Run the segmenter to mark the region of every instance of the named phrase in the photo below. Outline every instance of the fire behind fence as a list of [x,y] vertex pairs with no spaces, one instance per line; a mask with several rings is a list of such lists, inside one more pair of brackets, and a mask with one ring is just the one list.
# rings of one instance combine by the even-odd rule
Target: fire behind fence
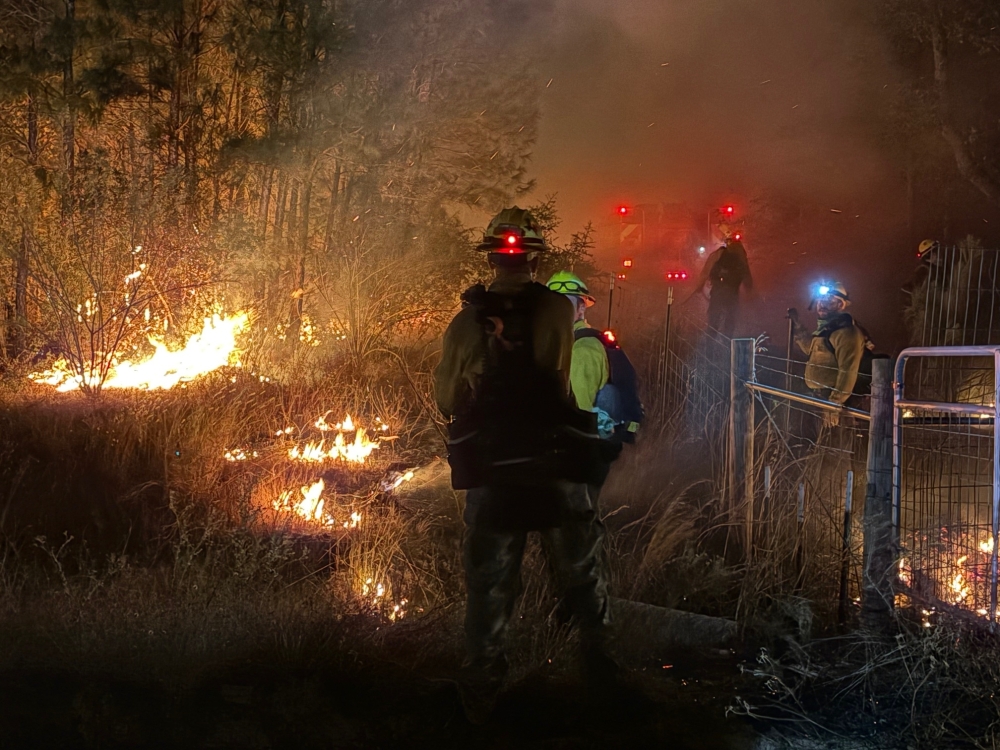
[[[868,424],[852,417],[835,426],[823,419],[824,408],[760,390],[754,394],[754,455],[749,496],[733,493],[729,472],[719,478],[729,502],[722,514],[727,524],[752,528],[749,537],[755,553],[785,560],[779,574],[794,579],[795,585],[838,578],[841,606],[859,597],[860,586]],[[957,607],[983,616],[994,615],[996,542],[993,532],[995,469],[992,418],[924,409],[903,409],[897,430],[894,585],[901,594],[928,613],[941,606]],[[647,334],[646,397],[658,419],[681,425],[685,432],[725,443],[730,440],[731,342],[715,332],[702,332],[695,321],[675,318],[669,332],[660,307],[661,326]],[[990,343],[1000,338],[1000,296],[997,292],[999,251],[946,248],[909,290],[914,301],[907,312],[913,339],[933,346]],[[996,401],[994,368],[990,357],[938,357],[913,361],[907,374],[907,399],[973,405],[991,412]],[[802,375],[803,363],[787,356],[789,352],[757,351],[752,381],[794,394],[808,394]]]
[[[985,356],[921,356],[897,374],[897,399],[958,405],[958,412],[910,407],[898,408],[896,436],[897,531],[900,553],[898,577],[905,590],[920,601],[944,603],[995,617],[995,580],[991,571],[996,562],[994,528],[996,476],[993,411],[996,401],[994,360],[988,351]],[[958,246],[937,248],[923,258],[916,276],[906,288],[911,297],[905,314],[913,343],[922,347],[986,346],[1000,344],[1000,250],[976,247],[971,240]]]
[[[924,603],[952,605],[995,619],[997,590],[995,536],[997,500],[995,421],[996,399],[992,389],[966,388],[963,384],[995,381],[995,348],[983,347],[905,349],[896,370],[896,425],[894,441],[895,499],[898,539],[900,550],[898,577],[907,594]],[[920,368],[924,358],[933,358],[934,368]],[[942,391],[942,382],[958,385],[957,390]]]

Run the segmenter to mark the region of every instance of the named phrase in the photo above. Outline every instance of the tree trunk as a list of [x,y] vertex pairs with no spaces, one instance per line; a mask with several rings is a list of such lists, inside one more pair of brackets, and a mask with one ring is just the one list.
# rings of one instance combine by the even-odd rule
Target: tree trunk
[[274,238],[275,242],[280,242],[283,234],[283,225],[285,213],[287,197],[287,179],[283,176],[279,174],[278,181],[278,192],[275,213],[275,218],[274,222],[275,230],[275,234]]
[[329,253],[331,249],[337,209],[338,203],[339,189],[341,177],[341,166],[339,160],[337,161],[331,186],[330,200],[327,217],[324,244],[324,253]]
[[287,223],[288,233],[287,240],[288,250],[292,250],[296,239],[296,220],[298,215],[299,195],[299,190],[297,182],[294,178],[290,180],[291,185],[288,212],[287,213]]
[[[267,97],[265,102],[266,124],[265,139],[269,141],[273,136],[279,119],[284,78],[280,70],[275,70],[268,76]],[[270,201],[275,170],[273,166],[266,165],[264,171],[264,177],[258,214],[260,221],[262,239],[266,239]],[[276,32],[283,22],[287,3],[283,0],[277,4],[272,22],[272,31]],[[283,199],[283,194],[278,197],[280,207],[276,210],[276,235],[281,238],[280,218],[277,214],[283,212],[280,204]]]
[[313,180],[313,170],[311,170],[303,187],[301,202],[301,217],[298,223],[298,274],[296,288],[296,294],[291,331],[294,335],[293,343],[298,344],[304,309],[304,294],[306,274],[306,265],[309,240],[309,228],[312,184]]
[[179,164],[183,74],[185,66],[183,61],[185,32],[184,27],[184,2],[178,2],[173,29],[173,62],[174,68],[170,94],[167,135],[168,139],[168,145],[167,164],[169,168],[176,168]]
[[14,317],[11,341],[11,352],[14,358],[22,357],[27,347],[27,288],[29,276],[31,243],[31,232],[25,224],[22,228],[21,242],[16,262],[15,285]]
[[[11,327],[10,346],[9,354],[13,357],[20,357],[26,349],[27,327],[27,288],[30,271],[31,234],[26,225],[22,227],[22,237],[15,263],[15,278],[14,282],[15,298],[11,319],[9,323]],[[26,139],[28,154],[28,161],[33,170],[38,164],[38,122],[37,105],[33,93],[29,93],[26,110]]]
[[267,166],[264,169],[264,178],[262,182],[262,188],[258,212],[258,218],[260,229],[260,235],[262,240],[266,239],[270,206],[271,193],[274,170],[273,167]]
[[63,154],[67,185],[63,203],[64,218],[72,205],[72,192],[75,180],[75,107],[73,103],[75,83],[74,78],[75,30],[75,20],[76,0],[64,0],[65,15],[70,36],[70,47],[63,62],[63,79],[64,117],[62,137]]
[[961,134],[957,132],[951,123],[951,109],[948,82],[948,45],[946,31],[936,24],[932,28],[931,36],[934,64],[934,73],[935,85],[938,101],[938,113],[941,126],[941,135],[952,151],[959,173],[993,203],[1000,206],[1000,185],[974,158]]
[[[196,108],[190,108],[185,124],[184,145],[188,212],[193,222],[197,218],[199,181],[200,177],[198,158],[198,145],[201,133],[200,128],[201,118]],[[202,0],[195,0],[194,4],[192,25],[190,32],[186,32],[184,46],[190,55],[190,63],[185,72],[188,87],[193,101],[196,96],[196,88],[200,73],[199,68],[201,50],[202,20]]]

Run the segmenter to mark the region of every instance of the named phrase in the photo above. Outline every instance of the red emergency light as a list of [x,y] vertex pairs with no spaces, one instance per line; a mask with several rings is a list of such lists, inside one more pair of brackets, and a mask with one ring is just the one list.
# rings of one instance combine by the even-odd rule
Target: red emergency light
[[626,278],[626,274],[624,273],[618,273],[617,276],[617,278],[621,280],[625,280]]
[[688,277],[688,273],[682,269],[678,271],[669,271],[665,273],[665,278],[668,280],[686,280]]
[[518,241],[517,235],[513,234],[508,234],[506,240],[509,245],[516,245]]
[[622,205],[617,208],[617,212],[622,216],[624,216],[628,213],[629,209],[627,205]]
[[616,341],[616,337],[613,332],[609,329],[604,331],[603,334],[605,338],[608,342],[614,343]]
[[737,233],[733,236],[734,240],[739,241],[742,239],[742,235],[741,233]]
[[623,262],[623,267],[627,268],[631,268],[633,265],[633,263],[632,259],[624,259]]
[[731,216],[733,215],[735,210],[733,205],[725,205],[722,210],[726,215]]

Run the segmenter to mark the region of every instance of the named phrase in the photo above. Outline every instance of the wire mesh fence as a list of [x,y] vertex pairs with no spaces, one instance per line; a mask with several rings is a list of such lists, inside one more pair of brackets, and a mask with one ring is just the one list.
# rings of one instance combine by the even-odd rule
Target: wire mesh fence
[[993,540],[991,529],[993,486],[993,426],[961,416],[928,413],[904,421],[902,426],[903,460],[900,470],[899,533],[900,554],[898,579],[909,595],[922,604],[931,607],[946,604],[988,615],[990,596],[989,574]]
[[[728,506],[719,511],[726,523],[751,525],[752,554],[769,561],[770,570],[797,590],[819,582],[837,587],[842,603],[860,598],[868,423],[833,407],[795,401],[795,396],[828,400],[831,393],[817,382],[830,380],[813,364],[807,381],[804,359],[780,346],[756,352],[753,382],[772,388],[755,390],[753,489],[749,500],[730,493]],[[992,418],[925,408],[899,412],[895,523],[897,561],[893,576],[897,589],[927,612],[943,606],[996,616],[991,567],[996,564],[994,431]],[[732,440],[728,427],[731,381],[730,340],[681,314],[668,324],[662,302],[646,342],[649,353],[644,366],[656,419],[668,417],[688,431],[721,446]],[[927,346],[1000,344],[1000,251],[970,247],[942,248],[924,262],[907,289],[912,299],[906,313],[913,339]],[[993,357],[926,356],[909,364],[905,400],[961,404],[991,411],[997,398]],[[849,404],[865,412],[870,407],[865,398],[852,397]],[[734,478],[719,477],[722,488]]]
[[[823,408],[795,403],[775,395],[756,393],[753,423],[756,449],[752,468],[753,488],[752,501],[732,497],[718,508],[713,523],[731,528],[734,549],[744,546],[749,524],[754,569],[761,573],[760,585],[807,594],[831,603],[838,594],[849,601],[859,599],[861,586],[862,518],[866,480],[867,422],[844,416],[836,425]],[[677,438],[708,441],[707,452],[718,455],[730,450],[729,415],[732,381],[731,340],[684,310],[668,310],[664,299],[653,300],[640,310],[637,295],[629,302],[629,313],[617,326],[628,343],[643,382],[649,427],[670,430]],[[810,397],[817,396],[804,380],[804,361],[758,347],[755,380]],[[732,476],[716,476],[720,496],[726,496]]]
[[[841,601],[842,617],[846,617],[845,604],[859,600],[861,591],[862,529],[866,475],[868,425],[864,420],[845,415],[835,422],[827,416],[833,412],[773,395],[756,392],[756,443],[755,490],[761,500],[756,520],[755,545],[759,553],[788,558],[797,588],[835,588]],[[786,363],[790,373],[799,363],[778,361],[770,356],[771,367],[784,379]]]
[[995,618],[995,580],[990,573],[995,560],[993,517],[996,494],[994,408],[995,365],[993,356],[991,351],[980,347],[964,349],[963,356],[921,356],[914,350],[903,351],[904,365],[898,372],[897,416],[898,528],[900,552],[898,578],[906,596],[913,598],[928,613],[940,606],[956,607]]
[[[993,563],[994,433],[992,419],[943,411],[903,409],[898,434],[898,528],[900,551],[898,578],[908,594],[931,609],[943,605],[959,607],[991,616],[991,567]],[[914,343],[925,347],[990,345],[1000,343],[1000,250],[982,248],[969,241],[958,246],[935,248],[925,256],[907,290],[910,294],[907,319]],[[992,356],[980,357],[921,357],[907,366],[904,398],[909,401],[936,402],[993,407],[995,400],[995,370]]]
[[911,295],[906,314],[915,344],[922,346],[985,345],[996,343],[1000,335],[1000,250],[975,247],[968,242],[954,247],[941,247],[931,251],[923,257],[914,277],[903,289]]

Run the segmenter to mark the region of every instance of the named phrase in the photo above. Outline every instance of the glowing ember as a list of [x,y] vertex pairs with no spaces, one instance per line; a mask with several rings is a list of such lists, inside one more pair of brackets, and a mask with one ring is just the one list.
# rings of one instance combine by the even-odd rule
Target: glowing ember
[[360,595],[371,608],[383,611],[388,619],[393,622],[403,619],[406,614],[406,607],[408,602],[405,598],[394,604],[389,609],[387,600],[388,588],[382,583],[376,582],[371,578],[367,578],[361,586]]
[[969,558],[966,556],[961,556],[955,563],[958,570],[954,575],[950,584],[951,594],[951,603],[958,605],[962,604],[970,596],[971,590],[965,578],[963,567]]
[[909,566],[908,560],[904,558],[900,558],[898,565],[898,572],[897,576],[899,581],[905,586],[909,586],[911,583],[911,572]]
[[240,448],[235,448],[226,451],[223,455],[226,460],[232,462],[238,462],[245,461],[251,458],[257,458],[259,455],[257,451],[251,451]]
[[84,386],[108,388],[128,388],[149,390],[168,389],[205,375],[229,364],[236,364],[237,349],[236,338],[248,325],[248,315],[244,312],[229,317],[217,315],[205,319],[202,330],[188,338],[183,347],[172,351],[161,340],[148,339],[155,350],[152,356],[140,362],[127,361],[112,362],[102,383],[101,378],[101,364],[96,362],[85,363],[85,372],[79,372],[65,359],[58,360],[50,370],[29,376],[33,381],[53,386],[60,392],[77,390]]
[[[344,422],[332,426],[327,423],[324,415],[316,421],[315,426],[322,432],[338,431],[332,440],[325,438],[319,441],[311,441],[301,446],[295,446],[290,449],[288,455],[291,460],[310,463],[321,463],[332,460],[337,460],[360,464],[364,463],[375,449],[379,449],[379,442],[368,439],[365,429],[354,425],[352,418],[348,415]],[[353,433],[353,440],[348,440],[348,433]]]
[[[913,590],[918,599],[934,600],[972,611],[982,616],[988,616],[988,609],[982,606],[988,597],[987,586],[994,541],[989,532],[977,543],[966,532],[956,532],[943,527],[937,544],[922,554],[900,559],[898,565],[897,578],[902,585]],[[914,577],[914,571],[918,571],[921,575]],[[924,547],[928,540],[923,536]]]

